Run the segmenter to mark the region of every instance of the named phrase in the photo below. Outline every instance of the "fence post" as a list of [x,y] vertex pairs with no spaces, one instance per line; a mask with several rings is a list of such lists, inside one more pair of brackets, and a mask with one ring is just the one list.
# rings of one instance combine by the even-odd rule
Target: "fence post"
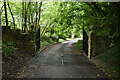
[[40,28],[38,28],[36,32],[36,53],[40,48]]

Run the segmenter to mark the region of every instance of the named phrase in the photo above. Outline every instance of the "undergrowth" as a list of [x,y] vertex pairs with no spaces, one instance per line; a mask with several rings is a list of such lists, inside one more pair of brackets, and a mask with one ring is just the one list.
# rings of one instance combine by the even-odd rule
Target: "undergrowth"
[[107,74],[108,72],[109,77],[116,78],[120,78],[119,72],[120,68],[119,64],[120,65],[119,59],[120,61],[120,46],[118,45],[109,49],[105,52],[102,54],[100,54],[96,59],[98,63],[99,61],[100,65],[101,63],[104,65],[100,66],[102,65],[99,66],[106,70]]
[[82,40],[78,40],[77,47],[79,50],[82,50]]
[[44,49],[45,47],[51,45],[53,43],[43,40],[41,40],[40,43],[40,48],[41,46],[40,50]]
[[2,42],[2,47],[3,53],[2,53],[4,57],[8,58],[13,57],[14,57],[14,54],[13,53],[18,49],[15,47],[15,43],[11,41],[7,42]]
[[44,36],[45,37],[41,37],[40,44],[40,51],[44,49],[46,47],[51,45],[56,41],[54,41],[48,37]]

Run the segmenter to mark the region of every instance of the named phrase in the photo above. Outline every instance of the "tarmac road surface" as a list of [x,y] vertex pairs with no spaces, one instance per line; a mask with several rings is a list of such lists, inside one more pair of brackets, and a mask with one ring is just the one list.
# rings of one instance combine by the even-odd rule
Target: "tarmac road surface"
[[43,51],[35,58],[28,64],[28,66],[27,71],[26,69],[24,73],[22,73],[21,78],[51,78],[107,78],[107,76],[101,71],[97,68],[96,68],[95,64],[94,64],[87,58],[81,53],[82,54],[78,54],[73,50],[73,46],[72,44],[76,42],[77,42],[78,39],[73,39],[75,40],[66,41],[52,46],[48,48]]

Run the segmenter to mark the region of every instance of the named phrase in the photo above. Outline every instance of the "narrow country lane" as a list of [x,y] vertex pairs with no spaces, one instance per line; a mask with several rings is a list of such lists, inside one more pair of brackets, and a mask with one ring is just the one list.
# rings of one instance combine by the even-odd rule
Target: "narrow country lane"
[[76,40],[78,39],[73,39],[75,40],[66,41],[59,44],[57,44],[46,49],[35,58],[28,64],[28,66],[27,70],[23,73],[22,74],[20,77],[23,78],[23,77],[26,78],[107,78],[107,76],[97,68],[96,67],[93,63],[82,54],[77,54],[73,49],[73,48],[72,44],[78,41]]

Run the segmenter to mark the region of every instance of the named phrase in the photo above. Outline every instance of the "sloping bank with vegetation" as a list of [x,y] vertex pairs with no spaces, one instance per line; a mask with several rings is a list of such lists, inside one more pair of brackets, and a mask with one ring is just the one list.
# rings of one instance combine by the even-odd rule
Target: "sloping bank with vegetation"
[[[100,68],[107,73],[109,77],[114,78],[120,78],[120,60],[120,40],[119,42],[120,36],[120,16],[119,12],[120,13],[118,9],[120,8],[120,3],[114,2],[116,3],[109,3],[111,2],[103,3],[96,3],[88,2],[90,3],[85,3],[87,4],[85,9],[87,10],[85,12],[95,13],[93,14],[83,14],[83,19],[85,23],[84,24],[84,28],[86,32],[88,37],[86,38],[86,42],[88,46],[87,53],[86,53],[89,58]],[[80,40],[78,43],[78,48],[81,49],[80,46]],[[85,16],[87,17],[84,17]]]
[[[3,62],[2,65],[4,66],[3,69],[3,77],[5,78],[9,78],[13,77],[18,76],[21,71],[21,69],[25,67],[29,61],[31,61],[34,57],[28,53],[22,51],[20,48],[16,47],[17,45],[16,46],[15,42],[11,41],[9,41],[5,43],[3,42],[5,41],[1,42],[2,46],[3,53],[2,56],[3,61],[1,62]],[[41,43],[41,47],[39,53],[41,51],[48,46],[53,45],[51,44],[56,43],[52,40],[48,42],[47,40],[43,39],[39,42]]]
[[[118,45],[115,45],[102,53],[100,53],[100,54],[95,56],[90,59],[93,63],[95,63],[97,67],[101,70],[106,73],[106,75],[110,76],[108,77],[115,79],[113,78],[117,79],[120,78],[120,74],[119,76],[120,70],[120,61],[119,63],[120,57],[120,45],[116,44]],[[76,47],[79,49],[77,50],[83,51],[82,48],[82,40],[79,40]]]
[[95,56],[97,57],[92,58],[92,61],[101,69],[105,72],[106,72],[107,75],[112,78],[120,78],[120,74],[119,76],[120,70],[120,61],[119,63],[120,57],[120,46],[118,45],[117,45],[113,47],[104,52],[99,55]]
[[[32,61],[33,57],[34,59],[33,54],[35,54],[34,50],[35,46],[34,47],[34,42],[33,35],[35,34],[20,33],[20,30],[9,29],[4,27],[3,30],[3,38],[1,42],[0,43],[1,45],[2,43],[2,48],[3,52],[2,55],[3,62],[2,60],[3,70],[3,77],[6,78],[11,78],[16,76],[17,74],[17,77],[20,73],[22,68],[24,68],[31,59]],[[41,36],[40,45],[41,46],[39,51],[43,50],[45,47],[49,46],[54,43],[56,43],[56,42],[48,37],[44,37],[46,36],[42,37]]]

